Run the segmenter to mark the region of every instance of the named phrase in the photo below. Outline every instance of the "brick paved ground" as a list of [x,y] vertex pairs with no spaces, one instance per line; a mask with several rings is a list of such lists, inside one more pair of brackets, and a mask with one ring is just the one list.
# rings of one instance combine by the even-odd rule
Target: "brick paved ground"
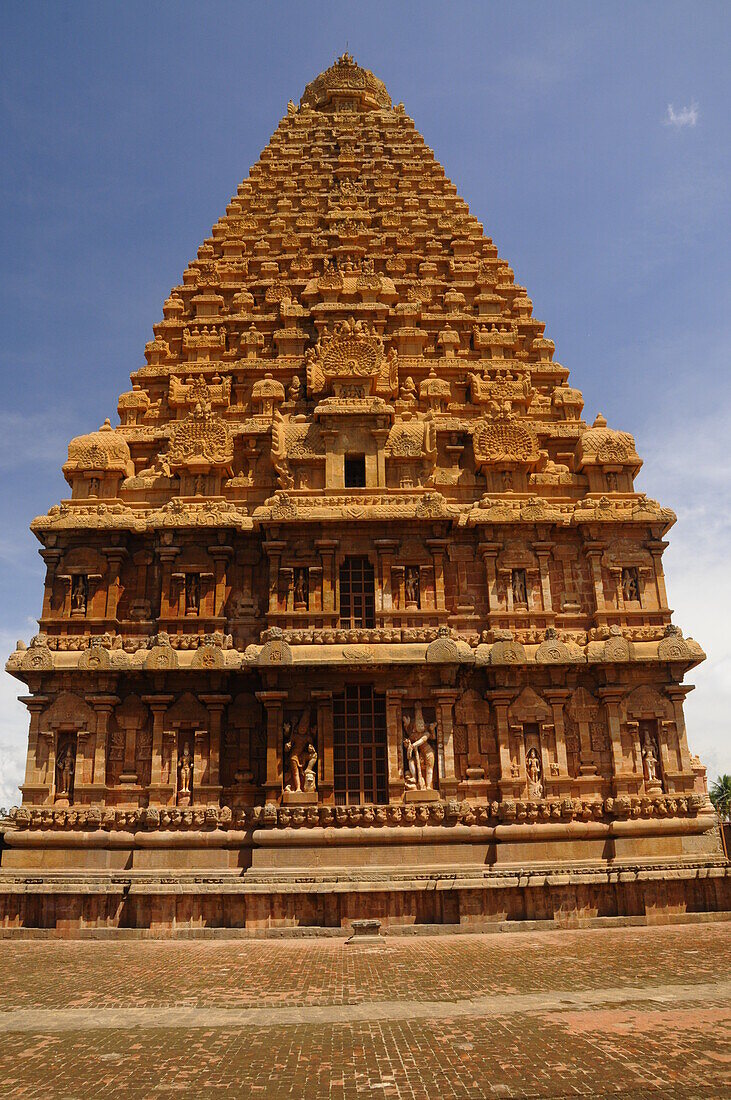
[[731,924],[672,927],[393,939],[376,948],[346,946],[341,940],[172,942],[0,941],[0,1096],[47,1098],[213,1096],[346,1100],[363,1097],[393,1098],[574,1097],[731,1097]]

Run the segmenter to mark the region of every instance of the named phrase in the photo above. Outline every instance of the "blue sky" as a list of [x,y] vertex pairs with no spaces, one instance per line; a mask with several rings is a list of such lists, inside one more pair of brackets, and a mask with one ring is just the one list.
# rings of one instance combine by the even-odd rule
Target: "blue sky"
[[[639,486],[679,512],[665,564],[675,621],[704,645],[710,660],[690,677],[698,686],[686,705],[691,749],[701,753],[711,772],[730,771],[731,645],[724,635],[731,594],[727,567],[731,408],[729,373],[729,235],[731,6],[727,3],[645,3],[309,2],[45,3],[5,0],[0,48],[0,279],[2,402],[0,406],[0,647],[6,652],[35,632],[42,591],[42,569],[27,523],[66,493],[60,472],[68,439],[112,417],[167,295],[294,98],[346,48],[384,80],[395,102],[400,100],[531,296],[564,365],[585,394],[587,418],[602,410],[612,426],[633,432],[646,463]],[[15,801],[24,755],[26,720],[15,683],[5,676],[0,686],[0,805]]]

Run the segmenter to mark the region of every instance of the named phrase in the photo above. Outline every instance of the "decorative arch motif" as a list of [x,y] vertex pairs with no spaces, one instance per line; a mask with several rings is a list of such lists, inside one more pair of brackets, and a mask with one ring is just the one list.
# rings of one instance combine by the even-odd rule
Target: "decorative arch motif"
[[57,729],[62,726],[72,726],[76,729],[94,731],[96,724],[96,718],[93,710],[82,697],[74,693],[67,692],[58,696],[54,702],[41,713],[40,728]]
[[196,725],[201,728],[207,728],[208,722],[208,713],[206,709],[191,692],[184,692],[168,710],[165,717],[166,725],[176,725],[187,724]]
[[536,692],[533,688],[526,686],[509,707],[508,713],[510,722],[517,725],[527,723],[547,723],[553,720],[551,708]]

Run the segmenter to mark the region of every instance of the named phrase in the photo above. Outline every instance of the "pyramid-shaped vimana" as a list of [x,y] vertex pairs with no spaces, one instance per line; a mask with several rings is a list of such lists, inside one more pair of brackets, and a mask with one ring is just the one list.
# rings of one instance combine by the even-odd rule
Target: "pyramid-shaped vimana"
[[[64,469],[72,497],[32,523],[48,568],[39,635],[12,655],[8,668],[27,685],[31,724],[23,802],[7,827],[0,904],[6,922],[52,924],[59,919],[126,925],[344,923],[358,915],[465,921],[578,909],[589,915],[668,907],[714,908],[728,885],[720,866],[702,767],[689,753],[683,719],[684,673],[704,656],[671,622],[660,559],[673,515],[633,489],[640,462],[631,435],[581,420],[582,400],[532,312],[532,303],[407,116],[378,79],[345,55],[304,89],[173,291],[119,406],[120,424],[72,440]],[[547,887],[546,866],[568,868],[562,889]],[[637,870],[631,890],[616,875],[617,865]],[[311,888],[294,890],[291,877],[304,868]],[[447,868],[452,886],[426,891]],[[330,891],[334,871],[352,886]],[[507,889],[517,865],[525,876]]]

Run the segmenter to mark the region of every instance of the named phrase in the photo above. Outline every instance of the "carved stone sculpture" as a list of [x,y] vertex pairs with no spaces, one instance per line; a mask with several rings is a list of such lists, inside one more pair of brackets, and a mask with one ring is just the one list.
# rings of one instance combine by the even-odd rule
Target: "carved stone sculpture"
[[178,796],[177,800],[179,804],[186,804],[190,802],[192,790],[193,766],[193,760],[190,751],[189,745],[186,741],[178,765]]
[[317,773],[316,768],[318,756],[314,738],[311,733],[309,712],[305,711],[300,717],[297,727],[293,730],[291,722],[285,722],[283,730],[284,734],[284,750],[287,761],[287,781],[284,789],[288,792],[313,792],[317,787]]
[[529,797],[539,799],[543,797],[542,771],[541,764],[538,752],[535,747],[531,747],[526,756],[526,773],[528,784]]
[[403,744],[406,765],[405,780],[408,789],[434,790],[435,749],[437,732],[437,722],[427,724],[424,718],[421,704],[416,703],[413,720],[407,713],[402,719],[404,734]]
[[56,798],[62,798],[71,799],[73,790],[73,783],[75,767],[75,754],[74,747],[71,741],[67,741],[61,748],[56,761],[56,773],[55,777],[56,791]]

